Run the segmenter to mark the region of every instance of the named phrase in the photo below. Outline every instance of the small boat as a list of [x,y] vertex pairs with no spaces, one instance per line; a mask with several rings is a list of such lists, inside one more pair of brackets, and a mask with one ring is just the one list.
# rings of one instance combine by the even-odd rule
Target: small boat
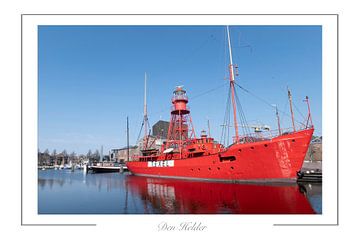
[[95,165],[89,166],[88,165],[88,170],[90,170],[95,173],[105,173],[110,172],[108,173],[115,172],[122,172],[126,170],[127,170],[127,168],[125,164],[123,164],[112,162],[103,162]]
[[65,164],[64,167],[64,169],[72,169],[72,165],[70,164]]

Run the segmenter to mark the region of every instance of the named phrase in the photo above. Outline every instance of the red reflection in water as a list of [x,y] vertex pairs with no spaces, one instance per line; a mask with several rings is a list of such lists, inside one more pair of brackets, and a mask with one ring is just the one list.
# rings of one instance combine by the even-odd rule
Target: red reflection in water
[[128,176],[126,179],[126,185],[134,193],[140,196],[144,203],[145,213],[148,213],[146,204],[150,203],[152,207],[161,213],[210,214],[226,213],[237,214],[313,214],[315,213],[304,194],[300,192],[298,185],[294,184],[288,185],[268,185],[238,184],[207,182],[152,178],[135,176]]

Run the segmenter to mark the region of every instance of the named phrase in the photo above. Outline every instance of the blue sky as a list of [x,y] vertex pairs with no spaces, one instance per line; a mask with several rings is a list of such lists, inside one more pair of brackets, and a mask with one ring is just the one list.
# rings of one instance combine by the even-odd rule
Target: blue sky
[[[151,126],[160,119],[168,120],[170,116],[171,96],[175,86],[184,85],[190,99],[189,104],[195,128],[198,135],[202,129],[207,129],[207,118],[210,122],[212,136],[219,141],[220,139],[229,82],[223,79],[228,76],[227,67],[229,63],[224,26],[39,26],[39,150],[47,149],[61,151],[65,149],[69,152],[85,153],[90,149],[94,151],[103,145],[105,153],[112,148],[122,147],[126,145],[126,117],[129,116],[130,126],[130,145],[135,143],[141,126],[143,110],[144,72],[148,73],[148,111]],[[321,26],[230,26],[234,64],[239,64],[239,76],[235,81],[269,103],[278,105],[279,110],[289,114],[286,90],[287,86],[292,90],[295,106],[295,118],[301,122],[308,111],[303,101],[306,95],[310,98],[312,114],[315,127],[315,135],[321,135],[322,121],[322,37]],[[238,94],[249,123],[254,124],[260,123],[270,125],[272,129],[276,129],[276,119],[273,109],[258,99],[238,89]],[[290,118],[280,112],[282,127],[291,127]],[[206,94],[202,93],[217,88]]]

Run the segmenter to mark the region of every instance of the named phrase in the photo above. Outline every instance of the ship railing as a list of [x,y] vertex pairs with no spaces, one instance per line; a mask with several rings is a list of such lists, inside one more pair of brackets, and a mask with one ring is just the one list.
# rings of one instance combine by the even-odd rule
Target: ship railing
[[[171,111],[173,111],[177,110],[175,106],[173,104],[170,108]],[[190,111],[190,108],[191,107],[187,106],[183,109],[181,110],[185,110]]]
[[146,156],[138,155],[134,155],[132,158],[133,161],[152,161],[156,159],[157,159],[158,155],[157,154],[155,155],[150,155]]
[[188,96],[186,95],[175,95],[172,97],[172,101],[177,100],[184,100],[188,101]]
[[[238,141],[241,143],[248,143],[262,141],[269,140],[276,137],[284,135],[286,135],[294,133],[294,132],[293,128],[284,128],[279,131],[278,129],[274,130],[270,130],[266,131],[266,130],[259,132],[250,133],[245,135],[240,136]],[[298,131],[303,130],[307,128],[305,127],[306,128],[300,128],[296,130]],[[236,137],[233,137],[233,142],[235,142],[237,141]]]

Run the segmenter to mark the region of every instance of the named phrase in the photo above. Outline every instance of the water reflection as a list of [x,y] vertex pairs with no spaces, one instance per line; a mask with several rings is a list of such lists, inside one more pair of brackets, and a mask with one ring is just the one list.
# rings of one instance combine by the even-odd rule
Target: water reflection
[[88,174],[80,173],[83,171],[72,172],[68,170],[59,171],[53,170],[49,170],[45,173],[41,172],[38,173],[42,173],[38,179],[38,185],[40,189],[45,189],[45,187],[49,187],[51,189],[54,185],[60,188],[64,186],[67,187],[72,185],[79,186],[77,184],[81,182],[88,188],[96,188],[100,193],[103,189],[110,192],[112,189],[121,188],[123,187],[123,180],[119,180],[118,174],[111,173],[103,174]]
[[304,193],[312,206],[316,213],[321,214],[322,214],[322,183],[299,183],[299,187],[301,192]]
[[107,214],[215,214],[229,213],[234,214],[306,214],[321,213],[321,184],[263,185],[218,183],[141,177],[134,176],[127,174],[112,173],[102,174],[84,174],[80,171],[65,171],[46,170],[39,171],[38,186],[39,199],[38,203],[39,213],[62,214],[96,213]]
[[144,203],[144,207],[149,204],[160,213],[174,213],[207,214],[230,213],[237,214],[311,214],[315,213],[305,195],[296,184],[288,185],[265,185],[243,184],[218,183],[163,179],[151,178],[132,176],[126,177],[126,185],[131,191],[140,196]]

